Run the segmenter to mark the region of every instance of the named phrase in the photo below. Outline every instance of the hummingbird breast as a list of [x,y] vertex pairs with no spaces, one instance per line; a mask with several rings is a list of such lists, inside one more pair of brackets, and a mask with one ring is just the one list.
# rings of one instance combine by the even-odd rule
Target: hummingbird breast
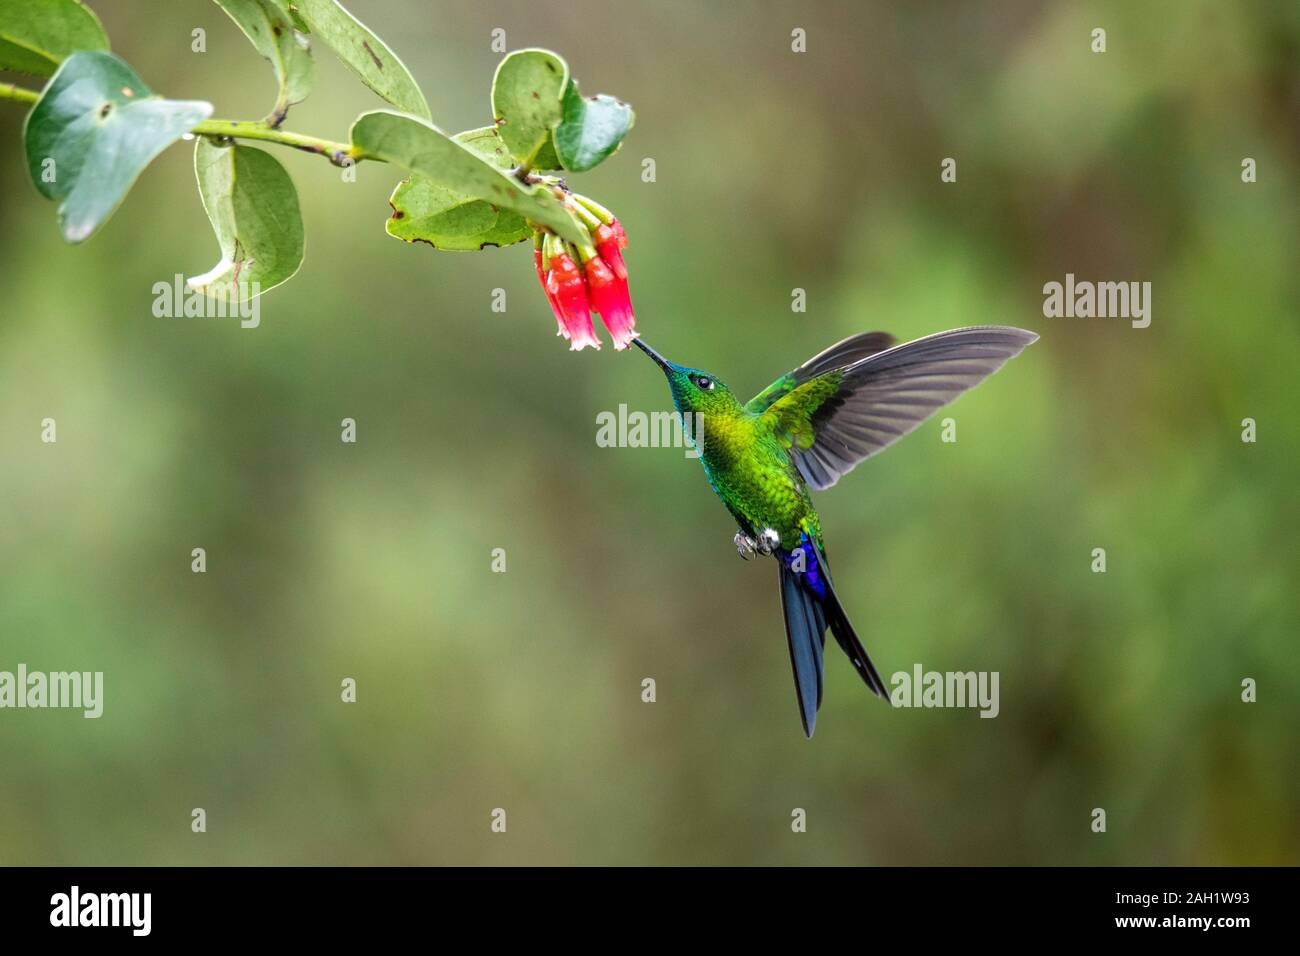
[[779,534],[782,547],[791,548],[803,532],[814,533],[816,518],[806,487],[785,450],[773,437],[759,433],[751,417],[733,419],[708,416],[705,421],[702,462],[712,487],[746,533],[753,537],[769,527]]

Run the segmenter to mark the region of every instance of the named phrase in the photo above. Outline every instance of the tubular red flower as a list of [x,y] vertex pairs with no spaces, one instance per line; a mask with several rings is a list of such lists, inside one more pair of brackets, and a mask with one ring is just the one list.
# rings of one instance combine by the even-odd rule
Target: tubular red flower
[[571,350],[581,350],[589,345],[599,349],[602,345],[596,336],[590,313],[586,288],[581,272],[567,253],[561,253],[550,257],[551,269],[547,277],[546,288],[549,295],[554,297],[559,307],[562,321],[571,344]]
[[557,322],[557,335],[563,335],[566,339],[570,336],[565,324],[563,314],[558,301],[549,288],[543,264],[543,254],[541,249],[535,249],[534,254],[536,271],[541,285]]
[[625,282],[628,275],[620,250],[626,247],[626,237],[616,219],[608,225],[601,224],[591,234],[599,255],[605,262],[614,275]]
[[637,334],[635,330],[635,318],[626,279],[619,277],[599,255],[586,262],[586,274],[587,286],[593,307],[600,315],[614,342],[616,350],[626,349]]
[[609,224],[618,242],[618,246],[621,250],[627,248],[628,242],[626,233],[621,224],[616,218],[612,218]]

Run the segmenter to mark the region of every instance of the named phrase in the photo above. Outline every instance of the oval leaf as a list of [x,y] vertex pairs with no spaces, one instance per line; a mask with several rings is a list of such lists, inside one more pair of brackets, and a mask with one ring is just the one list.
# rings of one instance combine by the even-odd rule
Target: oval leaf
[[493,115],[502,139],[517,162],[531,168],[538,168],[539,155],[550,142],[551,132],[562,120],[562,95],[568,83],[568,66],[562,59],[549,51],[533,49],[511,52],[499,64],[493,81],[492,94]]
[[50,76],[65,58],[77,50],[108,50],[108,39],[97,16],[77,0],[0,0],[0,68],[43,76]]
[[566,170],[578,172],[593,168],[617,150],[634,121],[634,113],[629,105],[605,94],[584,99],[575,80],[566,89],[563,104],[563,120],[554,133],[555,148],[560,162]]
[[334,0],[294,0],[293,9],[309,28],[312,36],[321,40],[371,89],[386,101],[402,110],[427,119],[431,119],[431,113],[422,93],[404,64],[387,45]]
[[463,196],[486,200],[491,204],[512,210],[551,229],[564,238],[574,242],[590,242],[589,236],[550,189],[540,185],[526,186],[514,177],[502,172],[472,149],[448,137],[429,123],[410,116],[384,111],[376,111],[360,116],[351,129],[351,143],[365,155],[388,162],[425,177]]
[[281,123],[291,106],[305,100],[314,82],[314,64],[306,38],[297,32],[287,10],[276,0],[216,0],[264,58],[271,62],[279,89],[275,107],[265,122],[274,128]]
[[530,168],[535,171],[555,171],[563,168],[556,153],[552,133],[537,153]]
[[476,251],[488,247],[502,247],[523,241],[530,236],[531,230],[523,216],[510,210],[495,206],[483,200],[468,200],[423,177],[415,177],[400,184],[390,201],[395,213],[387,222],[386,231],[394,237],[409,242],[426,242],[438,249],[453,251]]
[[186,280],[191,287],[210,295],[237,300],[250,299],[286,281],[297,272],[303,260],[304,234],[296,189],[282,165],[265,151],[241,145],[220,146],[201,136],[195,149],[195,171],[202,200],[221,249],[221,261],[205,275]]
[[63,234],[68,242],[81,242],[94,232],[115,210],[141,172],[160,152],[212,112],[212,105],[202,101],[170,101],[155,95],[123,60],[107,52],[77,52],[68,57],[52,78],[26,120],[24,137],[28,168],[36,188],[48,198],[62,200],[59,212]]
[[[423,241],[443,250],[474,251],[489,246],[501,247],[522,241],[530,236],[531,230],[523,216],[509,209],[459,193],[422,175],[414,174],[397,186],[389,200],[394,212],[387,222],[386,230],[390,235],[408,242]],[[494,126],[459,133],[452,138],[475,152],[498,169],[507,171],[513,166],[513,159]]]

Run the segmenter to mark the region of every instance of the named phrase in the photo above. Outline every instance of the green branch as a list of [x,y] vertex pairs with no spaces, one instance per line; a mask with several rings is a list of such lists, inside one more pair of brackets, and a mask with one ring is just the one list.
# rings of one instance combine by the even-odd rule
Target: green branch
[[368,158],[361,150],[348,144],[278,129],[262,121],[216,120],[201,121],[190,131],[195,134],[217,138],[237,138],[275,143],[324,156],[335,165],[342,166]]
[[[273,128],[263,121],[216,120],[202,121],[190,130],[193,134],[217,138],[235,138],[271,142],[323,156],[335,165],[342,166],[368,158],[362,151],[348,144]],[[0,99],[30,104],[35,104],[40,98],[39,92],[9,83],[0,83]]]
[[0,98],[20,102],[35,104],[39,99],[40,94],[36,91],[24,88],[11,83],[0,83]]

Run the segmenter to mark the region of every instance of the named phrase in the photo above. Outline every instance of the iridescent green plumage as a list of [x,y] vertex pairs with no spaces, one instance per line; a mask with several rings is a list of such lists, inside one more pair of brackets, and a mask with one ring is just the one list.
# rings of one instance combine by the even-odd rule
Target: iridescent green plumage
[[883,333],[864,333],[839,343],[783,376],[744,405],[712,374],[669,362],[638,339],[635,343],[665,371],[678,412],[699,425],[686,431],[701,436],[701,460],[710,484],[740,526],[736,544],[743,557],[756,549],[776,556],[780,565],[783,607],[805,731],[811,735],[821,697],[823,636],[829,627],[870,689],[885,697],[884,685],[843,612],[831,584],[820,523],[808,491],[830,487],[856,465],[919,426],[940,407],[985,378],[1038,337],[1021,329],[987,326],[944,332],[892,348],[893,338]]
[[[806,446],[813,440],[808,422],[813,412],[839,388],[834,374],[798,388],[765,411],[740,405],[726,386],[714,380],[714,395],[704,396],[690,382],[691,371],[671,373],[687,379],[680,389],[679,409],[703,415],[703,446],[700,458],[713,489],[738,522],[739,527],[753,538],[768,527],[776,531],[781,541],[797,541],[804,531],[820,544],[820,526],[805,483],[791,460],[789,449],[793,442]],[[675,385],[675,400],[680,388]]]

